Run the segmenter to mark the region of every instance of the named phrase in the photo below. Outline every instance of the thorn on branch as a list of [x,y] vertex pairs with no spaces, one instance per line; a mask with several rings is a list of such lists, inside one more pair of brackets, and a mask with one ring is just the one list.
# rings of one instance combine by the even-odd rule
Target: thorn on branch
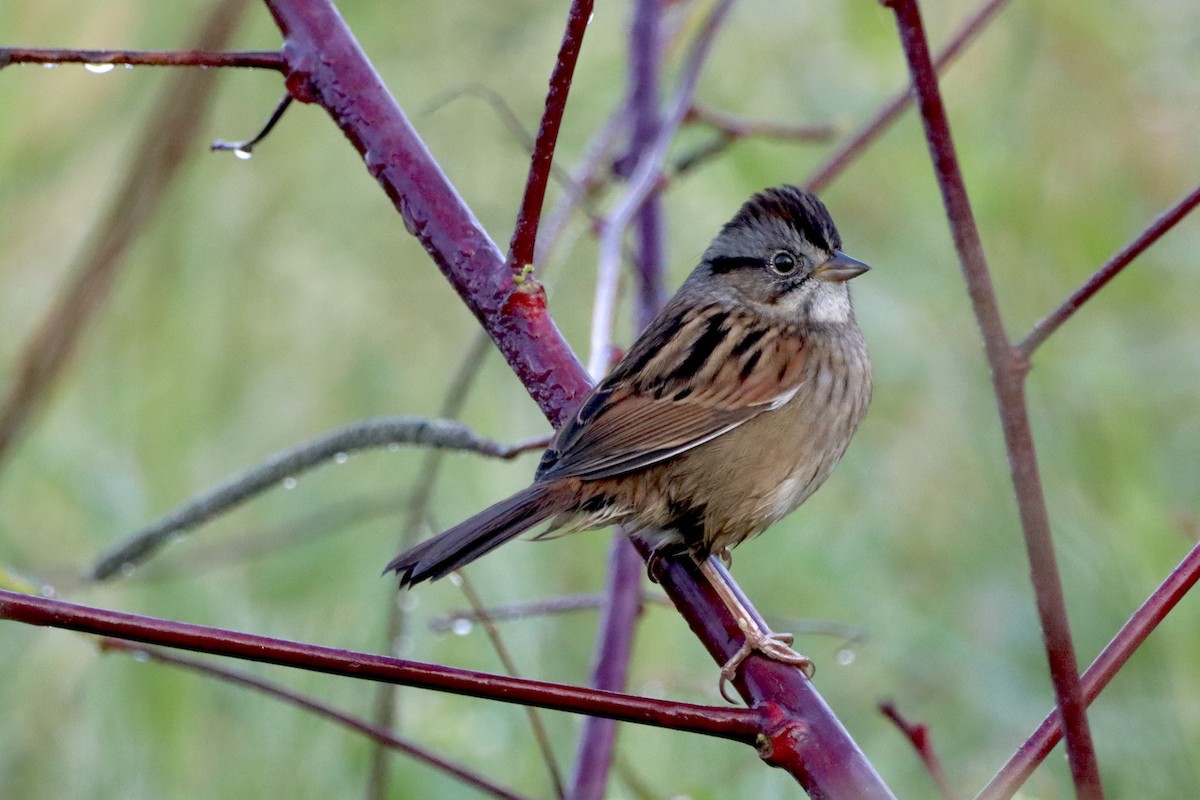
[[291,94],[285,94],[276,107],[258,134],[250,139],[237,142],[229,142],[222,140],[214,140],[210,146],[211,152],[232,151],[240,158],[249,158],[255,146],[265,138],[273,129],[290,106],[294,99]]

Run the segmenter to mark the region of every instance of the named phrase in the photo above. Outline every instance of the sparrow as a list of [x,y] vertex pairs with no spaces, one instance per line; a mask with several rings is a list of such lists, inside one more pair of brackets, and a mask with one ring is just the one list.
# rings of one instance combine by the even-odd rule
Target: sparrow
[[607,375],[556,432],[529,487],[396,557],[386,568],[398,575],[401,588],[443,577],[537,525],[548,522],[547,534],[623,525],[659,554],[681,549],[691,553],[737,619],[746,639],[739,653],[722,668],[722,690],[752,650],[811,671],[812,661],[790,649],[792,636],[763,630],[708,561],[758,534],[799,506],[823,484],[843,455],[866,412],[871,397],[872,371],[868,350],[854,314],[847,282],[870,268],[842,252],[842,240],[825,205],[812,194],[786,184],[751,196],[715,237],[695,269]]

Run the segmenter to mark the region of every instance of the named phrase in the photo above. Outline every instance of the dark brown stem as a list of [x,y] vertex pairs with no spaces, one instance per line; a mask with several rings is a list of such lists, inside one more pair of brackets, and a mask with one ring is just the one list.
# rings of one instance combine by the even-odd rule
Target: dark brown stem
[[535,279],[516,283],[501,253],[460,198],[370,64],[334,6],[327,0],[266,0],[286,39],[284,51],[289,61],[288,87],[296,98],[323,106],[363,157],[367,167],[396,206],[406,224],[488,332],[541,409],[556,426],[590,388],[590,382],[547,311],[544,291]]
[[1017,346],[1026,359],[1050,336],[1079,310],[1084,304],[1136,258],[1178,223],[1200,203],[1200,188],[1199,186],[1172,208],[1160,216],[1136,238],[1093,274],[1083,285],[1048,316],[1036,324],[1028,336]]
[[1068,757],[1078,798],[1103,798],[1097,760],[1079,685],[1078,669],[1038,466],[1024,392],[1024,380],[1029,364],[1007,339],[975,221],[961,173],[916,0],[889,0],[886,4],[895,12],[901,39],[919,101],[928,146],[970,298],[983,339],[999,409],[1051,677],[1059,707],[1066,721]]
[[[857,131],[824,162],[803,184],[809,191],[820,193],[885,131],[889,128],[912,103],[916,96],[911,85],[897,93],[875,116]],[[939,74],[952,63],[959,53],[978,36],[1002,8],[1008,4],[1009,0],[986,0],[982,4],[953,35],[934,60],[934,67]]]
[[879,707],[882,714],[891,721],[909,741],[925,766],[944,800],[954,800],[954,796],[940,762],[934,750],[928,728],[924,723],[914,723],[903,716],[892,702],[883,702]]
[[208,50],[168,51],[132,50],[91,50],[48,48],[0,48],[0,69],[13,64],[55,64],[74,63],[98,65],[129,65],[181,67],[247,68],[268,69],[283,73],[288,67],[283,55],[277,51],[261,51],[227,52]]
[[529,174],[511,242],[508,263],[509,268],[519,275],[527,265],[533,264],[537,232],[550,175],[555,147],[575,68],[582,43],[593,9],[593,0],[572,0],[566,27],[555,65],[552,71],[542,119],[533,149]]
[[[1081,687],[1085,703],[1092,703],[1132,655],[1179,602],[1195,585],[1200,575],[1200,545],[1196,545],[1122,627],[1081,677]],[[1051,712],[1012,758],[977,796],[977,800],[1007,800],[1013,796],[1062,738],[1061,718],[1057,712]]]
[[495,783],[488,778],[446,759],[434,752],[411,741],[394,735],[387,729],[371,723],[295,692],[280,685],[245,673],[153,647],[140,647],[120,640],[108,638],[99,641],[102,649],[119,651],[155,662],[175,666],[229,683],[250,688],[319,716],[365,736],[386,748],[406,754],[448,774],[488,795],[509,800],[528,800],[523,796]]
[[188,650],[364,680],[379,681],[573,713],[606,716],[615,719],[750,743],[761,733],[768,717],[754,709],[729,709],[634,696],[490,674],[231,631],[89,607],[52,599],[0,590],[0,618],[172,648]]

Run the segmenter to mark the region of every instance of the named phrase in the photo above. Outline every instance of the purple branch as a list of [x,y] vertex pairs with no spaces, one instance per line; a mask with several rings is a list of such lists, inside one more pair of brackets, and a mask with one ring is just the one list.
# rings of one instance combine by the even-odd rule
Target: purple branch
[[520,274],[525,266],[533,263],[538,227],[550,174],[556,142],[583,38],[592,13],[593,0],[573,0],[556,63],[551,75],[541,124],[534,144],[529,175],[510,246],[508,267]]
[[[896,121],[915,99],[915,93],[911,85],[896,94],[876,115],[853,135],[803,184],[811,192],[819,193]],[[986,0],[977,10],[971,14],[934,60],[934,68],[939,74],[954,60],[964,47],[973,41],[1002,8],[1008,4],[1009,0]]]
[[1079,798],[1103,798],[1099,770],[1079,683],[1078,670],[1048,516],[1024,394],[1024,380],[1029,362],[1010,344],[1006,334],[956,154],[916,0],[886,0],[896,15],[901,39],[918,97],[928,146],[970,297],[983,339],[997,397],[1010,466],[1052,681],[1059,707],[1065,720],[1068,758]]
[[388,748],[408,755],[438,769],[487,794],[509,800],[527,800],[523,796],[495,783],[486,777],[444,758],[431,750],[406,739],[395,736],[387,728],[370,723],[276,684],[245,673],[156,648],[139,647],[117,639],[104,639],[99,643],[103,649],[122,651],[136,657],[143,656],[156,662],[179,667],[223,681],[253,689],[329,720],[361,734]]
[[[1122,627],[1082,676],[1081,685],[1085,703],[1092,703],[1128,659],[1200,579],[1200,545],[1196,545]],[[976,800],[1005,800],[1012,797],[1061,739],[1062,729],[1059,715],[1051,712],[1010,760],[978,795]]]
[[765,717],[756,710],[720,708],[641,697],[471,671],[191,624],[124,613],[0,590],[0,618],[156,645],[308,670],[346,677],[390,683],[567,712],[607,716],[614,719],[752,743],[764,727]]
[[1200,186],[1172,208],[1157,219],[1135,239],[1092,275],[1085,284],[1068,298],[1051,314],[1036,324],[1028,336],[1017,346],[1026,359],[1085,303],[1136,258],[1178,223],[1200,203]]

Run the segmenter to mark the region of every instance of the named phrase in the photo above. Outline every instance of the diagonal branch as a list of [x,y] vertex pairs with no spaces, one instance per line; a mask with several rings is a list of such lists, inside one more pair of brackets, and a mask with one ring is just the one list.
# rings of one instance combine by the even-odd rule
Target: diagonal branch
[[[916,99],[914,88],[910,85],[900,91],[877,112],[876,116],[867,122],[833,153],[803,184],[808,191],[819,193],[825,188],[866,149],[885,132]],[[975,39],[1007,4],[1010,0],[985,0],[979,8],[969,16],[934,59],[934,68],[940,74],[948,67],[963,49]]]
[[[1086,704],[1092,703],[1131,656],[1200,579],[1200,545],[1196,545],[1121,628],[1081,677],[1081,686]],[[1011,798],[1062,738],[1062,726],[1058,712],[1051,712],[1012,758],[977,796],[976,800],[1005,800]]]
[[343,461],[350,452],[400,444],[471,452],[507,460],[532,449],[541,449],[547,442],[542,438],[512,445],[504,445],[481,438],[464,424],[449,420],[406,417],[390,417],[360,421],[277,454],[197,497],[163,518],[115,545],[100,557],[90,573],[91,579],[102,581],[132,569],[174,538],[278,485],[287,485],[299,475],[331,460]]
[[1199,186],[1177,204],[1158,218],[1136,238],[1091,276],[1085,284],[1068,298],[1052,313],[1036,324],[1028,336],[1017,346],[1026,359],[1048,338],[1069,319],[1093,296],[1135,259],[1178,223],[1200,203],[1200,188]]
[[1041,627],[1057,703],[1065,721],[1068,758],[1079,798],[1103,798],[1099,770],[1079,684],[1078,669],[1038,466],[1024,391],[1028,363],[1008,340],[957,157],[916,0],[884,0],[895,13],[901,39],[918,98],[930,155],[977,323],[980,328],[996,394]]
[[[125,262],[125,255],[142,229],[149,223],[181,167],[197,135],[217,82],[217,73],[192,70],[169,76],[147,119],[151,120],[134,146],[125,179],[108,204],[106,215],[96,224],[69,281],[65,284],[21,353],[16,371],[0,402],[0,468],[37,413],[44,406],[93,319],[102,311]],[[198,47],[222,47],[235,33],[246,8],[245,0],[227,0],[214,8],[202,25],[196,39]],[[0,49],[0,67],[40,53],[57,52],[95,54],[91,51],[25,51]]]

